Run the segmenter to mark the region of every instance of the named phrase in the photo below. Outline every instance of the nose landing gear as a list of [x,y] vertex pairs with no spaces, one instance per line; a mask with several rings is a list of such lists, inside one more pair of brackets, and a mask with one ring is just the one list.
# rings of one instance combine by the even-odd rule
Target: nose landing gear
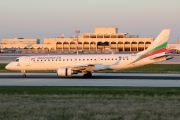
[[26,78],[26,74],[23,74],[23,77]]
[[25,70],[22,70],[21,73],[23,73],[23,77],[26,78],[26,75]]

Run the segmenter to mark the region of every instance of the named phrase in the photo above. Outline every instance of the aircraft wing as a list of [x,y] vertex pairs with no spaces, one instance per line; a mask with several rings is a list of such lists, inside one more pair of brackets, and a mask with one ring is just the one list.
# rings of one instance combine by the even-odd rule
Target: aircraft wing
[[84,73],[88,72],[86,71],[93,72],[94,72],[95,65],[91,64],[75,64],[77,65],[65,66],[63,67],[71,68],[71,69],[76,71],[80,71]]
[[100,64],[77,64],[79,65],[65,66],[63,67],[71,68],[73,70],[77,71],[81,71],[82,73],[91,72],[97,71],[100,70],[107,69],[108,67],[108,66]]

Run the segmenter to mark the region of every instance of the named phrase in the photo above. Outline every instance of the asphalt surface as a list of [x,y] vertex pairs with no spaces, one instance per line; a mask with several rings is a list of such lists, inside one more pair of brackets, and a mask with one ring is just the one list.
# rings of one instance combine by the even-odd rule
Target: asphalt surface
[[[0,73],[0,86],[124,86],[153,87],[180,87],[180,75],[178,74],[155,74],[135,73],[93,73],[93,74],[92,78],[88,79],[86,78],[82,78],[83,74],[78,74],[71,77],[60,77],[55,73],[27,73],[27,77],[23,78],[21,73]],[[20,56],[45,55],[47,54],[0,54],[0,63],[8,63],[14,60]],[[156,64],[179,64],[180,62],[180,55],[178,54],[171,54],[174,58],[170,60],[158,63]]]
[[27,77],[23,78],[21,73],[0,73],[0,86],[124,86],[143,87],[180,87],[180,75],[178,74],[153,74],[125,73],[94,73],[92,78],[88,79],[82,77],[82,74],[75,75],[71,77],[60,77],[55,73],[27,73]]
[[[148,73],[150,74],[144,73],[93,73],[92,78],[90,78],[91,79],[143,79],[141,80],[146,79],[163,80],[180,80],[180,74],[154,74]],[[20,73],[0,73],[0,79],[2,78],[7,79],[5,78],[13,79],[18,78],[16,79],[31,79],[35,78],[50,79],[89,79],[89,78],[83,78],[83,74],[74,75],[70,77],[65,77],[57,76],[57,73],[29,73],[25,74],[28,76],[25,78],[23,78],[22,74]]]

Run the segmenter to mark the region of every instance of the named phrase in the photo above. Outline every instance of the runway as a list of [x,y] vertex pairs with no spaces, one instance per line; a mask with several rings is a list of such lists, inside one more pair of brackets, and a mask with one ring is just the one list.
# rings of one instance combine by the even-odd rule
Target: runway
[[89,79],[81,77],[83,76],[82,74],[74,75],[71,77],[60,77],[55,74],[57,73],[27,73],[27,78],[23,78],[21,73],[0,73],[0,86],[123,86],[142,87],[180,87],[180,75],[178,74],[154,74],[134,73],[93,73],[93,77]]

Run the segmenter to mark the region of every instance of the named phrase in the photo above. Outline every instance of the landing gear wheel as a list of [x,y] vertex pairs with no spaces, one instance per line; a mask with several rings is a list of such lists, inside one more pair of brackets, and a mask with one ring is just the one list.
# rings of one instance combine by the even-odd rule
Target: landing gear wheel
[[21,73],[23,73],[23,77],[26,78],[26,74],[25,70],[21,70]]
[[85,78],[91,78],[92,77],[92,73],[90,72],[88,72],[82,76]]
[[26,74],[23,74],[23,77],[26,78]]

